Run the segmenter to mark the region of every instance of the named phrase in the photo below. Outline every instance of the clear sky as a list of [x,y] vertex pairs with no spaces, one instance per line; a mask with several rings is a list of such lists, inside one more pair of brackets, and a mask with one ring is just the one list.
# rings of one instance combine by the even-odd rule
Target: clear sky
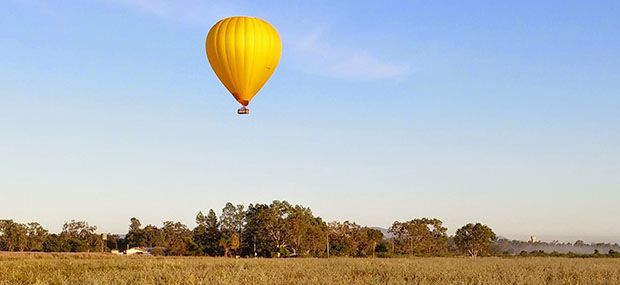
[[[441,218],[452,233],[465,223],[479,221],[488,224],[501,236],[524,239],[532,233],[545,240],[620,241],[620,1],[378,1],[165,1],[161,0],[25,1],[7,0],[0,3],[0,216],[21,222],[38,221],[54,232],[68,219],[82,219],[104,231],[125,233],[132,215],[145,224],[177,219],[193,227],[195,214],[213,207],[218,213],[227,201],[242,204],[283,200],[308,206],[327,220],[352,220],[364,225],[388,227],[393,221],[427,216]],[[277,28],[283,41],[283,54],[275,74],[252,102],[250,116],[237,116],[238,105],[214,76],[205,58],[204,41],[208,30],[219,18],[246,14],[266,19]]]

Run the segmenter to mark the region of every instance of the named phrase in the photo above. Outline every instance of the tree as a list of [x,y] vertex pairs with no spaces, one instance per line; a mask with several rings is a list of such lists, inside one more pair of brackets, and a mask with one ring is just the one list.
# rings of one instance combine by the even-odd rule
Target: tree
[[144,235],[144,231],[141,227],[141,222],[135,217],[130,218],[130,223],[128,232],[125,238],[127,243],[128,248],[129,247],[134,247],[145,246],[146,244]]
[[372,255],[378,241],[382,239],[383,235],[380,231],[362,226],[346,221],[342,223],[334,222],[329,223],[329,240],[330,254],[338,256],[365,256]]
[[[245,211],[243,205],[238,205],[235,207],[232,203],[228,202],[222,210],[222,214],[220,218],[220,229],[221,235],[219,244],[224,250],[225,255],[229,255],[236,254],[236,250],[240,247],[245,221]],[[239,244],[234,248],[232,242],[235,242]],[[231,251],[233,252],[226,252]]]
[[329,243],[330,255],[339,256],[353,256],[357,255],[357,249],[358,245],[353,237],[355,231],[358,231],[359,225],[346,221],[342,223],[336,222],[331,222],[328,224],[329,230]]
[[207,233],[206,235],[207,230],[206,223],[206,218],[200,210],[196,217],[196,222],[197,226],[192,230],[192,238],[197,247],[196,251],[199,251],[201,255],[204,254],[204,250],[206,247],[206,239]]
[[356,244],[357,248],[355,255],[358,256],[370,256],[374,255],[374,249],[378,241],[382,239],[383,235],[380,231],[367,227],[357,226],[352,233],[352,237]]
[[386,253],[390,254],[393,253],[394,244],[392,239],[382,239],[381,242],[380,240],[376,246],[376,247],[375,251],[379,253]]
[[328,228],[326,223],[319,217],[313,217],[312,222],[310,225],[303,238],[303,249],[305,250],[305,254],[308,254],[314,256],[320,256],[324,254],[326,250]]
[[193,237],[189,236],[184,238],[187,250],[185,254],[186,255],[196,256],[203,255],[203,247],[196,242],[194,241]]
[[263,216],[262,218],[264,222],[265,230],[268,236],[275,247],[275,251],[278,257],[280,257],[282,250],[286,247],[287,235],[285,218],[287,217],[290,211],[291,206],[288,202],[284,201],[281,202],[277,200],[274,200],[267,210],[262,212]]
[[208,255],[213,256],[219,255],[219,241],[221,237],[221,234],[219,229],[220,225],[218,221],[217,216],[214,211],[210,209],[204,223],[205,227],[205,231],[204,236],[202,240],[203,244],[203,249],[204,253]]
[[485,225],[479,223],[473,224],[470,223],[457,230],[454,238],[457,246],[461,251],[468,254],[469,256],[474,257],[481,255],[488,255],[492,253],[492,246],[496,240],[496,236],[492,229]]
[[292,254],[295,255],[306,250],[306,240],[305,238],[313,223],[314,219],[310,210],[311,209],[305,208],[298,205],[291,208],[289,213],[285,220],[285,229],[286,227],[288,241],[287,242],[290,246],[292,250]]
[[23,251],[27,249],[28,242],[27,238],[27,228],[25,225],[17,223],[12,220],[0,220],[0,250],[9,251]]
[[[206,217],[201,211],[196,215],[196,222],[197,226],[192,230],[192,238],[196,245],[200,254],[204,254],[214,256],[219,253],[220,241],[221,237],[220,230],[220,224],[214,211],[211,209]],[[238,225],[238,219],[236,218],[230,220],[230,227],[228,232],[231,233],[238,230],[236,224]],[[236,209],[232,212],[236,214]],[[233,205],[229,203],[231,207]]]
[[69,243],[69,241],[63,238],[56,234],[50,234],[52,235],[48,235],[43,244],[43,251],[48,252],[67,252],[71,251],[71,246]]
[[206,218],[202,212],[203,211],[199,211],[195,219],[197,225],[205,225],[206,223]]
[[291,250],[293,255],[321,255],[325,250],[327,230],[327,225],[319,218],[313,216],[312,211],[308,208],[303,207],[299,205],[290,208],[288,214],[284,220],[285,224],[285,235],[287,239],[286,243]]
[[222,214],[220,218],[220,227],[222,232],[231,236],[233,233],[240,234],[243,230],[245,214],[243,205],[238,205],[235,207],[232,203],[228,202],[222,210]]
[[389,232],[393,233],[396,250],[396,252],[401,253],[424,255],[437,255],[447,251],[448,241],[446,231],[448,230],[442,226],[442,221],[435,218],[421,218],[402,223],[397,221],[390,227]]
[[142,231],[143,237],[143,244],[149,247],[165,246],[164,238],[163,234],[161,230],[155,226],[154,226],[150,224],[146,226],[145,226]]
[[245,226],[242,235],[243,233],[242,253],[246,255],[257,256],[270,257],[274,247],[272,241],[267,232],[267,218],[270,214],[270,210],[269,205],[263,204],[250,204],[245,213]]
[[43,251],[43,245],[48,235],[48,231],[42,227],[39,223],[35,222],[30,222],[32,223],[28,223],[27,230],[27,247],[29,251]]
[[62,231],[59,236],[70,244],[72,252],[81,252],[98,251],[101,247],[101,240],[100,236],[95,233],[96,229],[96,226],[91,226],[85,221],[80,221],[72,220],[69,222],[65,222]]
[[207,215],[207,218],[205,224],[207,228],[205,240],[205,253],[212,256],[219,255],[220,250],[219,249],[218,243],[222,235],[220,231],[220,224],[217,219],[217,216],[212,208]]
[[279,201],[275,200],[270,205],[260,204],[254,205],[250,204],[245,212],[245,221],[243,233],[242,253],[246,255],[262,256],[266,257],[288,255],[292,252],[293,255],[321,254],[325,250],[326,224],[319,218],[315,218],[309,209],[298,205],[294,206],[285,201]]
[[219,244],[224,250],[224,256],[227,257],[232,257],[233,252],[235,252],[240,246],[240,241],[239,236],[235,233],[234,233],[229,236],[227,235],[223,235],[220,239]]
[[106,243],[105,245],[108,250],[118,250],[122,249],[121,244],[121,240],[118,235],[114,234],[108,234],[107,237]]
[[372,245],[372,255],[374,258],[375,254],[376,248],[378,242],[379,242],[383,239],[384,235],[383,234],[380,230],[376,229],[368,228],[367,231],[367,236],[368,240]]
[[179,222],[165,221],[161,231],[163,235],[164,245],[167,249],[167,253],[170,255],[186,255],[188,252],[188,247],[191,242],[191,231],[187,227],[187,226]]

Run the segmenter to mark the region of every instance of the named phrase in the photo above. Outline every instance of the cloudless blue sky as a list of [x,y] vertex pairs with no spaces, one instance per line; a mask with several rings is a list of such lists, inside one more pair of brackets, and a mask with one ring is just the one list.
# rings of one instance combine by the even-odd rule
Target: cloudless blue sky
[[[65,220],[82,219],[104,231],[125,233],[132,215],[146,224],[178,219],[193,228],[195,213],[213,208],[219,212],[225,203],[268,203],[275,199],[306,205],[327,220],[352,220],[364,225],[388,227],[393,221],[428,216],[442,219],[451,233],[467,222],[483,221],[502,236],[521,239],[533,234],[546,240],[620,241],[620,1],[386,1],[165,1],[161,0],[65,1],[7,0],[0,3],[0,216],[21,222],[36,221],[57,232]],[[203,49],[207,30],[219,19],[236,15],[263,17],[277,28],[284,44],[280,64],[273,76],[252,102],[250,116],[237,116],[238,106],[211,71]]]

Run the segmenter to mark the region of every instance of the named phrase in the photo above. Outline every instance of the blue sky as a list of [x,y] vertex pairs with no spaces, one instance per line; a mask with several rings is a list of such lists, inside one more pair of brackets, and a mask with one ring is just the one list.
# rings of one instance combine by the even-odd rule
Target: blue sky
[[[616,1],[401,1],[263,1],[259,2],[130,0],[96,1],[8,1],[0,3],[0,217],[25,222],[36,220],[56,232],[67,219],[86,219],[103,231],[125,232],[131,216],[159,226],[163,220],[179,220],[191,226],[198,210],[221,209],[226,201],[245,204],[280,199],[305,205],[327,220],[351,220],[366,225],[388,227],[393,221],[428,216],[441,218],[451,231],[468,222],[483,221],[504,237],[525,238],[532,234],[547,240],[620,241],[620,36],[620,4]],[[219,82],[208,65],[204,51],[205,34],[218,19],[235,15],[251,15],[266,19],[278,29],[284,45],[279,68],[250,105],[250,116],[236,116],[237,104]]]

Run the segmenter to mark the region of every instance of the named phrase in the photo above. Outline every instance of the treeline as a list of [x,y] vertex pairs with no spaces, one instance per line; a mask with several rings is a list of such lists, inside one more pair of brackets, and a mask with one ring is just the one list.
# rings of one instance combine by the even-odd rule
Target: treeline
[[179,222],[165,221],[162,226],[143,225],[137,217],[131,218],[128,231],[126,235],[100,234],[86,222],[73,220],[65,223],[61,232],[57,234],[51,234],[38,223],[19,224],[11,220],[0,220],[0,251],[82,252],[122,251],[134,247],[146,247],[152,255],[234,256],[286,257],[305,256],[321,257],[334,256],[351,256],[355,257],[412,255],[419,256],[442,256],[455,255],[486,256],[502,253],[495,234],[488,226],[478,223],[468,224],[457,230],[455,236],[449,236],[441,220],[433,218],[421,218],[403,222],[395,221],[388,231],[390,236],[386,238],[381,230],[363,226],[348,221],[327,223],[313,214],[310,209],[299,205],[292,205],[285,201],[274,201],[270,204],[234,205],[228,202],[219,215],[212,209],[205,214],[199,212],[196,217],[196,225],[193,229]]
[[540,255],[542,254],[554,256],[594,255],[604,253],[615,256],[620,252],[620,245],[617,243],[592,243],[590,244],[580,240],[575,241],[574,243],[554,241],[550,242],[536,241],[528,241],[510,240],[502,238],[497,240],[495,248],[498,253],[502,253],[504,255],[513,255],[517,254],[522,256],[531,255]]
[[95,233],[96,227],[89,226],[87,222],[74,220],[65,223],[60,234],[51,234],[38,223],[34,222],[26,224],[20,224],[10,220],[0,220],[0,251],[33,251],[38,252],[42,251],[49,252],[79,252],[102,251],[106,249],[101,235]]

